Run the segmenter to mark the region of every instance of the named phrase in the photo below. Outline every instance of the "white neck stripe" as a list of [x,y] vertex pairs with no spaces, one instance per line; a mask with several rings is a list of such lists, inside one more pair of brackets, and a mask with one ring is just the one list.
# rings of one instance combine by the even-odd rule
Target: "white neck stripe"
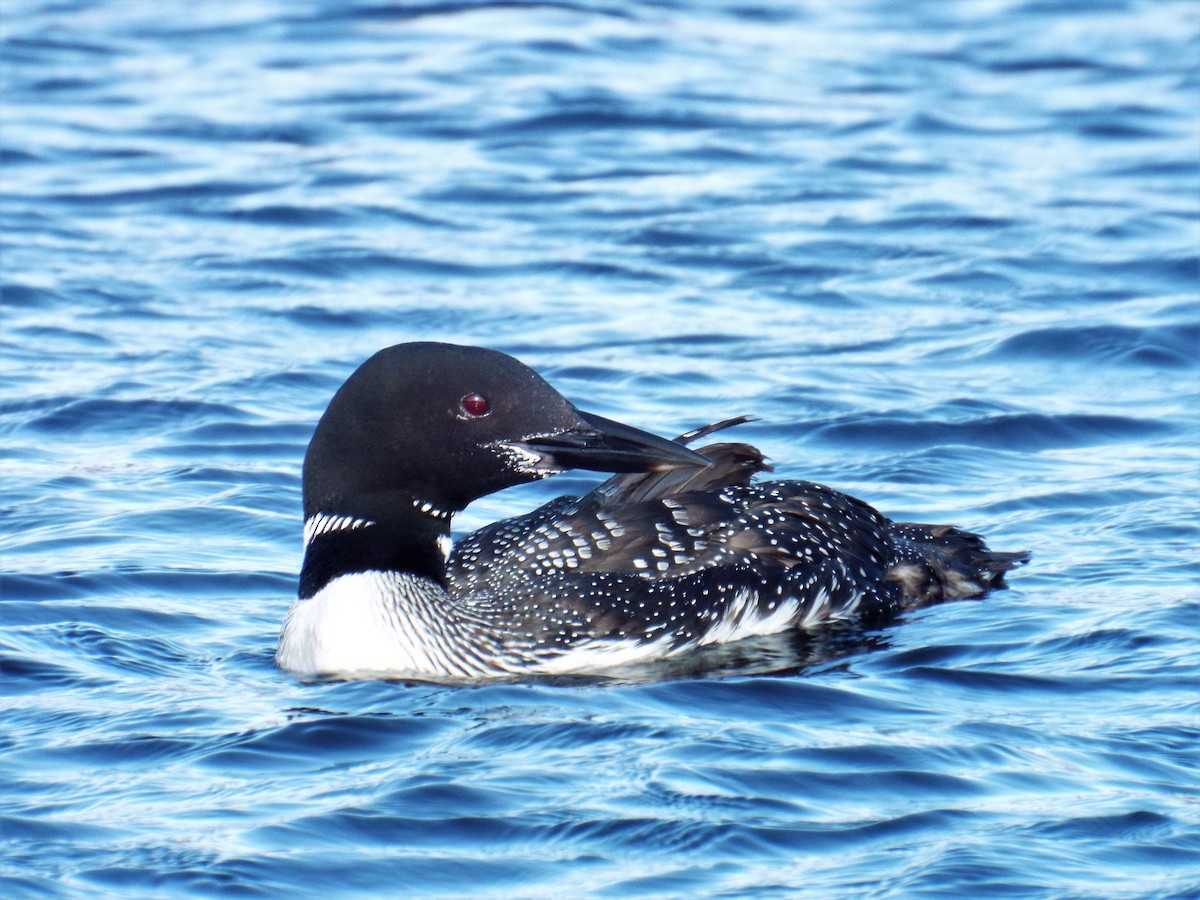
[[304,544],[306,548],[317,536],[336,531],[351,530],[372,526],[376,522],[350,516],[333,516],[322,513],[317,513],[308,519],[304,527]]
[[420,512],[438,519],[449,520],[452,516],[454,512],[443,510],[426,501],[422,501],[418,499],[414,498],[411,504]]

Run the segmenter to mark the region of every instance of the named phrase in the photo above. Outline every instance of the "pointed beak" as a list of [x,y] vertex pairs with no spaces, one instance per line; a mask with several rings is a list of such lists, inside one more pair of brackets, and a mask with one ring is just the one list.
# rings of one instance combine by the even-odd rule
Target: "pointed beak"
[[690,467],[707,467],[712,465],[711,460],[675,442],[629,426],[586,412],[575,410],[580,422],[576,427],[553,435],[532,437],[525,440],[508,442],[514,448],[537,457],[536,469],[548,473],[574,468],[617,473],[642,472],[658,472]]

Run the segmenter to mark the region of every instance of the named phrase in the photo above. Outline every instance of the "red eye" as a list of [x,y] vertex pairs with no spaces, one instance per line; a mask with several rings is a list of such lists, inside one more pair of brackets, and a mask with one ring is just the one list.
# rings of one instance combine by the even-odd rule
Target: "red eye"
[[470,417],[481,417],[487,415],[490,410],[490,403],[486,397],[478,393],[473,392],[464,396],[460,401],[460,405],[463,411]]

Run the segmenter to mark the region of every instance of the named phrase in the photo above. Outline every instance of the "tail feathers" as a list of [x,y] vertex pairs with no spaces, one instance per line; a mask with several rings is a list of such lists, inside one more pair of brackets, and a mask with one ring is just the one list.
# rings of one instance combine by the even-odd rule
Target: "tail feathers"
[[884,582],[895,585],[900,606],[907,609],[918,608],[943,601],[974,597],[1005,587],[1004,574],[1028,562],[1031,556],[1028,551],[1008,552],[991,551],[980,536],[948,526],[940,526],[912,523],[891,523],[890,532],[897,550],[897,560],[885,573]]

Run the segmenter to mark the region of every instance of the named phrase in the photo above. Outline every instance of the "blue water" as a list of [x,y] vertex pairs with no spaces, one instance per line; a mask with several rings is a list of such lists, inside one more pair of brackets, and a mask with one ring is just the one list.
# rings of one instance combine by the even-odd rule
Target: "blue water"
[[[1179,898],[1200,894],[1200,609],[1197,496],[1200,485],[1200,16],[1189,0],[886,2],[299,2],[143,3],[7,0],[0,18],[3,37],[0,592],[0,892],[5,896],[929,897]],[[739,433],[771,455],[779,475],[835,484],[898,518],[954,523],[1036,556],[1003,593],[927,610],[879,630],[845,627],[768,639],[615,676],[455,687],[394,683],[301,683],[273,668],[272,652],[300,562],[299,464],[314,423],[341,379],[377,348],[416,338],[485,344],[520,356],[586,409],[669,434],[742,412],[760,417]],[[572,474],[483,499],[455,521],[458,534],[596,481]]]

